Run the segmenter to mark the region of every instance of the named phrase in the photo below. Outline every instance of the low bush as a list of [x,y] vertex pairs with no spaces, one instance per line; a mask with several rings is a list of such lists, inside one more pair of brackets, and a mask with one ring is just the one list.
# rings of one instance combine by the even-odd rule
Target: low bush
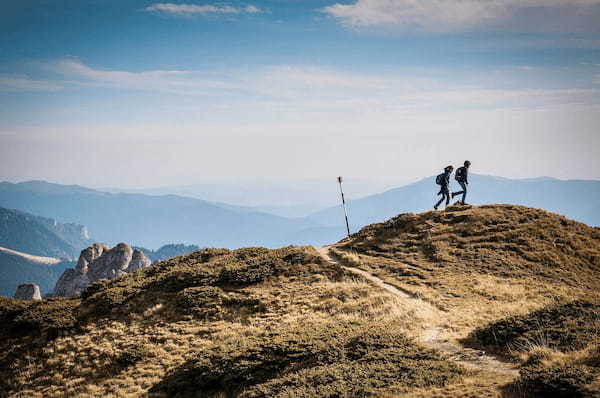
[[133,365],[147,358],[154,356],[154,354],[151,346],[145,345],[135,347],[131,347],[121,352],[115,359],[115,363],[119,366],[125,368]]
[[538,398],[591,398],[596,395],[588,389],[588,385],[593,382],[594,376],[586,366],[576,365],[568,365],[566,366],[553,366],[549,367],[537,366],[525,367],[520,370],[520,376],[516,383],[519,389]]
[[502,349],[510,348],[523,350],[532,345],[541,344],[560,350],[568,350],[579,349],[588,344],[590,340],[596,336],[600,330],[600,305],[585,301],[578,300],[564,304],[549,307],[521,316],[515,316],[506,318],[488,325],[473,332],[472,336],[484,345],[496,347]]
[[74,328],[77,322],[76,315],[76,310],[81,300],[73,299],[47,299],[42,301],[33,302],[29,305],[5,326],[12,335],[25,336],[25,335],[36,336],[44,336],[51,339],[57,336],[60,332],[69,330]]
[[161,392],[173,397],[203,397],[218,393],[248,397],[269,397],[281,395],[291,396],[333,396],[352,391],[354,396],[374,395],[393,386],[399,391],[410,386],[442,386],[463,373],[453,364],[443,360],[431,351],[418,347],[402,334],[397,326],[386,324],[369,325],[357,322],[304,325],[291,329],[251,336],[244,340],[224,341],[198,353],[198,357],[190,360],[174,371],[152,389],[153,392]]

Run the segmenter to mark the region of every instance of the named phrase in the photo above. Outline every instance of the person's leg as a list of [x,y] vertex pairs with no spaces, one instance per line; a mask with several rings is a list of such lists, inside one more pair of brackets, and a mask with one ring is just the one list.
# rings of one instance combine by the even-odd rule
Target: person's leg
[[437,210],[439,206],[443,201],[444,199],[444,195],[442,195],[442,196],[438,202],[434,205],[434,209]]
[[463,189],[462,191],[453,192],[451,195],[453,199],[456,195],[465,194],[466,190],[464,182],[458,181],[460,185]]
[[466,183],[461,181],[462,182],[459,182],[461,186],[462,190],[462,195],[463,193],[462,199],[462,203],[464,206],[467,193],[467,187]]
[[444,195],[446,199],[446,206],[448,206],[450,202],[450,194],[449,190],[446,190],[444,193]]

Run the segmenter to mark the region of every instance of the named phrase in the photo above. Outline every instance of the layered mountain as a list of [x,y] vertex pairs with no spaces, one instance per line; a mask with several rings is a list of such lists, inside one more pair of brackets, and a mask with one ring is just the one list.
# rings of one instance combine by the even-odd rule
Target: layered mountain
[[[561,180],[550,178],[542,178],[518,180],[482,175],[469,175],[469,181],[467,202],[476,205],[490,203],[516,204],[545,209],[594,226],[600,225],[600,181],[584,180]],[[436,194],[439,190],[434,177],[429,177],[418,182],[348,202],[349,218],[353,232],[369,224],[383,221],[401,212],[420,212],[431,209],[438,198]],[[342,210],[338,205],[313,214],[309,218],[312,222],[328,227],[340,225],[343,220]],[[458,184],[452,179],[451,190],[460,191]],[[343,237],[343,233],[336,236]]]
[[76,259],[83,247],[89,244],[89,236],[85,227],[78,224],[62,224],[53,219],[36,216],[15,210],[0,208],[0,246],[38,256],[44,256],[68,259]]
[[0,247],[0,296],[11,297],[13,296],[17,287],[24,283],[34,283],[39,286],[42,295],[51,293],[57,280],[66,269],[75,265],[75,262],[63,260],[57,258],[36,256],[21,252]]
[[169,244],[162,246],[156,250],[151,250],[146,248],[140,247],[135,248],[143,252],[152,262],[156,262],[165,260],[200,250],[200,247],[196,245],[174,244]]
[[[77,222],[85,225],[93,231],[95,240],[115,244],[122,241],[130,242],[134,245],[152,248],[157,248],[171,242],[179,242],[204,246],[237,247],[249,245],[278,246],[289,244],[289,236],[312,226],[310,222],[300,219],[290,219],[243,208],[217,204],[201,200],[171,195],[159,196],[152,196],[140,194],[112,194],[75,186],[65,186],[41,182],[15,183],[0,183],[0,206],[10,207],[47,217],[55,217],[62,222]],[[313,241],[308,243],[322,243]]]

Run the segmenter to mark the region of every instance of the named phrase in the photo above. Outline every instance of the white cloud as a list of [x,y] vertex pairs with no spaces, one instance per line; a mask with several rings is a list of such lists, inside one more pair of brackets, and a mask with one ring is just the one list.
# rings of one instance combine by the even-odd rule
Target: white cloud
[[[49,81],[32,80],[25,78],[0,80],[0,86],[10,87],[14,90],[47,90],[78,87],[100,87],[121,90],[153,91],[188,96],[193,104],[208,99],[209,106],[225,115],[240,109],[257,115],[275,110],[281,115],[299,117],[307,112],[325,116],[330,112],[353,114],[396,112],[400,110],[445,110],[471,108],[540,108],[562,104],[600,104],[600,89],[576,86],[556,72],[540,70],[538,74],[545,74],[542,80],[532,80],[529,68],[509,68],[494,73],[493,79],[487,74],[459,76],[455,72],[440,70],[399,70],[382,73],[372,73],[311,66],[293,65],[270,66],[247,71],[234,70],[224,71],[217,75],[199,71],[167,70],[156,70],[136,72],[95,68],[74,59],[55,61],[50,69],[63,75],[63,80]],[[598,82],[594,73],[590,73],[590,80]],[[545,84],[546,80],[553,81],[552,88]],[[525,88],[522,84],[523,78],[528,82]],[[185,98],[180,103],[189,102]]]
[[598,32],[600,28],[600,0],[429,0],[358,0],[353,4],[336,4],[323,8],[324,12],[339,19],[344,24],[356,27],[376,27],[397,28],[410,31],[433,32],[475,31],[486,30],[529,32]]
[[175,70],[163,70],[136,72],[95,69],[84,64],[77,60],[62,60],[54,64],[54,69],[72,79],[78,79],[78,84],[89,84],[106,87],[128,89],[154,90],[181,93],[197,93],[212,89],[230,89],[236,87],[224,81],[205,79],[196,72]]
[[56,91],[64,88],[61,84],[50,81],[37,80],[33,80],[27,77],[21,76],[0,76],[0,91]]
[[209,14],[224,14],[259,13],[263,12],[257,7],[252,5],[247,5],[246,7],[238,8],[227,5],[215,5],[207,4],[203,5],[185,4],[161,3],[155,3],[150,6],[145,8],[144,11],[155,12],[172,15],[179,16],[204,15]]

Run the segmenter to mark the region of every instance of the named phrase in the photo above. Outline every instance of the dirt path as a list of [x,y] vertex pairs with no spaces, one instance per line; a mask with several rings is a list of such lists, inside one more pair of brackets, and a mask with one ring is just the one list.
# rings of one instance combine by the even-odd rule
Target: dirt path
[[425,323],[423,331],[418,339],[421,344],[429,348],[438,350],[448,355],[450,359],[468,368],[493,372],[516,377],[518,373],[513,364],[502,361],[484,352],[467,348],[444,337],[446,326],[448,322],[448,313],[437,308],[425,301],[411,295],[385,282],[376,276],[357,268],[345,265],[337,258],[331,254],[329,247],[325,246],[316,249],[325,260],[338,265],[346,270],[362,277],[375,285],[408,302],[415,310],[415,315]]
[[37,256],[1,247],[0,246],[0,252],[12,255],[21,257],[30,261],[42,264],[50,265],[57,264],[61,262],[61,260],[57,258]]

